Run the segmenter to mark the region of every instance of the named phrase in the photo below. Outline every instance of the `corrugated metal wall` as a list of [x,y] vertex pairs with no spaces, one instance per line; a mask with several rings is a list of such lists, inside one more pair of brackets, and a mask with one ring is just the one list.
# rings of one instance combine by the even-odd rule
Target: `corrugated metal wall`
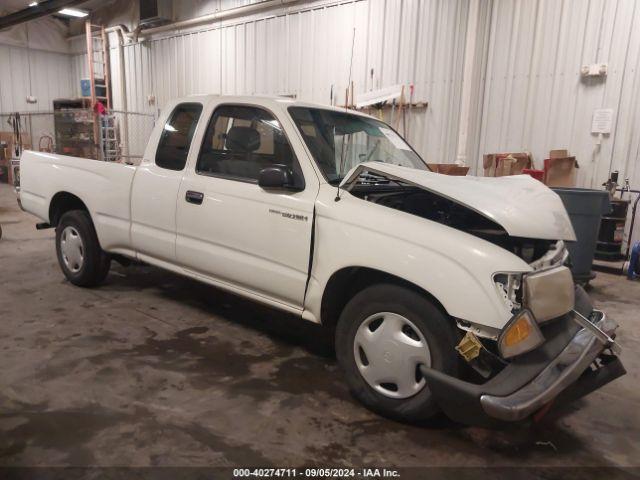
[[[124,69],[129,112],[156,112],[169,98],[195,93],[251,94],[286,94],[328,105],[333,90],[336,104],[343,103],[349,72],[350,46],[355,33],[352,77],[357,93],[395,84],[415,84],[415,100],[429,102],[428,110],[411,113],[409,140],[429,162],[452,162],[457,158],[466,160],[474,173],[481,173],[481,154],[500,151],[531,151],[539,168],[551,149],[566,148],[579,159],[579,186],[597,187],[616,169],[638,189],[640,181],[640,65],[640,2],[633,0],[308,0],[277,9],[164,35],[125,47],[122,65],[116,47],[110,51],[115,109],[124,109],[119,72]],[[87,76],[84,39],[80,37],[69,43],[74,56],[0,45],[0,111],[48,109],[54,98],[79,94],[79,79]],[[187,18],[189,12],[202,14],[252,3],[256,0],[187,0],[174,3],[175,19]],[[613,132],[601,139],[590,133],[593,110],[611,107],[614,111]],[[604,79],[585,79],[580,76],[581,65],[607,62],[610,71]],[[25,101],[28,92],[38,96],[38,105],[29,105]]]
[[[198,93],[245,94],[278,94],[295,95],[300,99],[329,104],[332,88],[338,104],[343,103],[348,82],[351,47],[355,27],[355,36],[352,77],[356,93],[393,84],[415,84],[415,99],[430,102],[426,112],[414,112],[410,121],[410,141],[427,160],[437,162],[452,162],[456,155],[460,95],[468,6],[468,0],[357,0],[342,2],[320,2],[267,12],[258,17],[202,27],[199,31],[169,35],[125,47],[125,63],[128,109],[132,111],[149,111],[148,96],[155,96],[158,108],[172,97]],[[82,76],[87,66],[82,54],[74,59],[75,73]],[[112,78],[118,83],[118,58],[112,53]],[[114,84],[115,106],[121,105],[118,85]],[[83,49],[79,40],[73,47],[79,52]]]
[[[479,144],[479,151],[472,152],[476,159],[484,152],[527,150],[533,152],[537,165],[541,166],[550,149],[565,148],[577,156],[580,165],[579,185],[597,187],[607,179],[610,170],[620,170],[621,178],[630,177],[634,186],[640,187],[639,151],[640,139],[637,131],[640,122],[640,2],[633,0],[515,0],[493,2]],[[612,133],[602,139],[602,144],[597,146],[598,136],[590,134],[593,110],[599,108],[614,108],[614,121]],[[580,76],[581,65],[608,62],[609,73],[605,79],[585,79]]]
[[[0,131],[11,131],[11,127],[7,123],[8,115],[3,115],[12,112],[33,112],[52,111],[52,101],[57,98],[67,98],[73,95],[73,86],[75,82],[75,78],[71,70],[72,58],[69,54],[51,52],[22,47],[4,45],[0,44]],[[32,145],[37,147],[39,139],[43,135],[53,136],[54,127],[52,115],[22,116],[22,125],[25,132],[31,134]],[[27,96],[35,96],[38,103],[27,103]]]
[[[55,53],[0,44],[0,112],[52,110],[52,99],[59,98],[65,98],[72,95],[75,78],[71,70],[71,58],[69,54]],[[37,97],[37,104],[28,104],[26,98],[29,94]],[[5,129],[3,125],[0,129]]]
[[[5,29],[0,32],[0,113],[51,110],[53,99],[72,95],[75,78],[71,70],[71,57],[67,40],[68,30],[64,23],[52,17],[45,17]],[[27,103],[26,99],[28,95],[37,97],[37,103]],[[6,130],[8,125],[0,125],[0,130]]]
[[[353,78],[357,92],[398,83],[416,84],[416,99],[430,102],[427,111],[412,113],[409,140],[428,161],[451,162],[459,155],[480,174],[482,153],[510,150],[530,150],[539,167],[551,148],[567,148],[580,162],[579,185],[597,186],[606,179],[611,169],[620,169],[622,178],[629,176],[635,186],[640,185],[640,136],[634,133],[640,124],[640,28],[640,4],[634,0],[361,0],[340,2],[317,0],[247,18],[200,27],[198,31],[180,32],[125,47],[125,60],[128,110],[149,111],[161,106],[171,97],[193,93],[262,94],[293,94],[302,99],[329,104],[332,85],[339,104],[344,101],[353,31],[355,27]],[[601,146],[590,132],[592,113],[595,108],[614,108],[613,134],[603,137]],[[463,110],[470,118],[460,118],[465,46],[477,65],[465,80],[471,89],[470,106]],[[579,72],[582,64],[608,62],[610,74],[604,79],[582,79]],[[247,0],[210,0],[199,4],[203,13],[245,4]],[[120,64],[114,48],[111,59],[116,109],[123,104],[118,97]],[[86,66],[81,54],[74,59],[74,76],[79,79]],[[82,38],[71,45],[78,53],[84,50]],[[478,18],[468,19],[475,1]],[[150,106],[146,100],[153,94],[157,106]],[[468,24],[474,37],[467,43]],[[461,132],[460,153],[456,146]]]

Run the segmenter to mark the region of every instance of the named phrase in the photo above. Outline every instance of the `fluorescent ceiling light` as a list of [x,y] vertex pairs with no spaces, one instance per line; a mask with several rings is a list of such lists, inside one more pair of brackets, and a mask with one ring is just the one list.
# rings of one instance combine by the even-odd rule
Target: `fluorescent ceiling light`
[[70,8],[63,8],[65,9],[61,9],[58,13],[64,15],[81,18],[87,16],[88,12],[76,9]]
[[38,5],[38,3],[39,2],[35,1],[28,4],[29,7],[34,7]]

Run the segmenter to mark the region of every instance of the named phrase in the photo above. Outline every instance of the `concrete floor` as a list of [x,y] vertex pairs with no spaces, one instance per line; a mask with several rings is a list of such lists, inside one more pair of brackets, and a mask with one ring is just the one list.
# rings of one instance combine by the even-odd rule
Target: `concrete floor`
[[0,250],[0,466],[56,465],[225,466],[377,465],[382,466],[638,466],[640,462],[640,396],[638,369],[640,362],[640,336],[638,322],[640,283],[599,273],[591,291],[596,303],[621,324],[619,337],[628,374],[568,408],[554,411],[540,423],[498,432],[458,426],[446,421],[432,427],[408,426],[381,418],[363,408],[350,397],[321,329],[167,272],[148,267],[113,267],[104,287],[91,290],[76,288],[65,281],[55,259],[53,231],[35,231],[35,218],[18,210],[11,188],[0,184],[0,223],[4,231]]

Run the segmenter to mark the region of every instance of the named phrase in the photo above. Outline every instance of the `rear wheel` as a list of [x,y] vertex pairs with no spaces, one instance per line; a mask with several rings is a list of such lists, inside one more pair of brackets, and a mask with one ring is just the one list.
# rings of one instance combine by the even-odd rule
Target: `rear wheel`
[[88,212],[81,210],[71,210],[62,216],[56,228],[56,251],[59,264],[67,279],[75,285],[85,287],[96,286],[103,282],[110,268],[110,257],[101,248],[92,222]]
[[449,319],[425,296],[408,288],[393,284],[379,284],[367,288],[355,295],[342,312],[336,331],[336,351],[339,362],[344,371],[352,394],[367,407],[376,412],[395,419],[412,422],[427,420],[439,413],[439,409],[420,370],[422,364],[452,375],[457,375],[456,336]]

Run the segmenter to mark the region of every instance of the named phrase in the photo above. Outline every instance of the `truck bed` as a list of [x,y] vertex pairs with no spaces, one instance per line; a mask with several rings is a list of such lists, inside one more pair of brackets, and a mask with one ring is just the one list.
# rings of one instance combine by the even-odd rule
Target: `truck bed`
[[113,251],[130,248],[130,227],[131,221],[130,198],[131,186],[137,167],[123,164],[106,162],[77,157],[42,152],[26,151],[22,154],[20,168],[20,199],[23,208],[46,222],[50,222],[50,205],[56,195],[67,194],[74,195],[83,201],[88,209],[94,222],[100,243],[103,249]]

